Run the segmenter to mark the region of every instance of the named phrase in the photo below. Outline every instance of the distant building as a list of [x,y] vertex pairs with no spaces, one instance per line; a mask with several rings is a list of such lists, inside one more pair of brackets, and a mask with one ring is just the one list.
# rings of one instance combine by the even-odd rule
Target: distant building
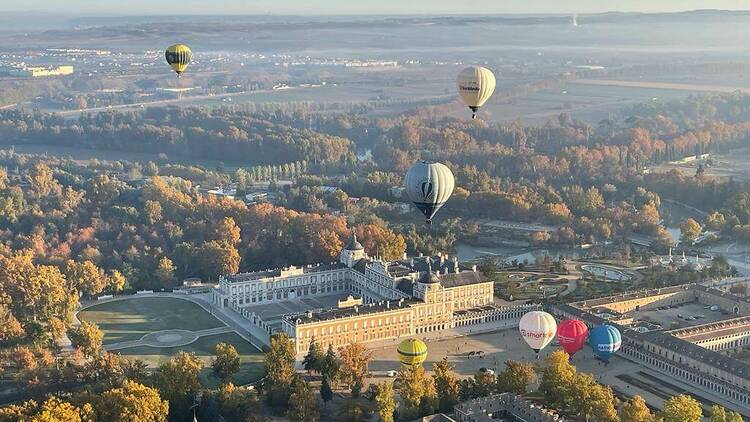
[[11,76],[33,77],[62,76],[74,74],[74,67],[69,65],[54,67],[32,66],[21,65],[17,66],[7,66],[0,69],[0,74],[5,74]]

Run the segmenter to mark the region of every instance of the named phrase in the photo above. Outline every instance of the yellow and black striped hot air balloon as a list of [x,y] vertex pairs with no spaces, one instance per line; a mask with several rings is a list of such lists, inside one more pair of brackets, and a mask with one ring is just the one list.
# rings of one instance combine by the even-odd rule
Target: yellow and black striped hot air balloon
[[412,338],[401,341],[397,349],[401,363],[406,366],[420,365],[424,363],[427,357],[427,345],[421,340]]
[[167,62],[177,74],[178,78],[187,68],[192,58],[192,51],[187,45],[181,44],[176,44],[166,48],[165,57]]

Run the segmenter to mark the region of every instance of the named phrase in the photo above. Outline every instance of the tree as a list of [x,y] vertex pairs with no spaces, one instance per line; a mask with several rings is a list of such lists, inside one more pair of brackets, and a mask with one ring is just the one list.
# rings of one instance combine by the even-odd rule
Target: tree
[[174,284],[176,280],[175,273],[175,267],[173,263],[170,259],[166,257],[162,257],[159,261],[156,268],[154,272],[154,277],[158,283],[157,286],[162,287],[170,286]]
[[342,364],[340,359],[339,359],[334,351],[333,347],[330,343],[327,351],[323,359],[321,369],[321,373],[325,379],[326,378],[334,382],[340,378]]
[[[428,393],[434,390],[434,384],[432,379],[427,376],[425,370],[422,365],[403,365],[398,372],[394,384],[395,391],[398,391],[405,405],[405,413],[407,418],[413,418],[418,417],[422,406],[422,402],[429,399]],[[427,385],[432,383],[432,389]]]
[[702,417],[702,409],[699,402],[690,396],[688,395],[679,395],[666,400],[660,415],[665,422],[700,422]]
[[214,232],[214,239],[218,242],[235,248],[241,242],[241,231],[232,217],[225,217],[217,223]]
[[394,415],[396,408],[396,403],[394,399],[394,393],[393,384],[389,382],[383,382],[376,385],[376,389],[375,400],[378,413],[381,422],[394,422]]
[[327,403],[334,398],[334,394],[331,385],[330,381],[327,377],[323,377],[321,385],[320,390],[321,397],[324,403],[324,407],[327,407]]
[[118,293],[124,290],[127,285],[127,280],[123,274],[117,270],[112,270],[109,275],[108,280],[107,287],[106,289],[113,293]]
[[487,371],[478,371],[473,375],[474,383],[474,395],[478,397],[482,397],[489,396],[495,390],[496,386],[496,378],[494,374]]
[[215,357],[212,362],[212,368],[215,375],[220,379],[222,384],[225,384],[229,382],[230,378],[240,370],[240,356],[239,354],[233,345],[225,343],[218,343],[215,347]]
[[449,412],[459,402],[460,386],[459,379],[453,371],[453,366],[448,361],[446,356],[442,360],[433,364],[433,379],[437,392],[438,406],[440,411],[445,412]]
[[737,412],[732,411],[727,414],[727,422],[744,422],[744,417],[743,419],[742,415]]
[[508,360],[505,362],[506,368],[497,377],[497,388],[498,392],[510,392],[519,395],[526,394],[529,384],[533,383],[536,378],[536,374],[531,363]]
[[203,276],[210,280],[217,280],[220,275],[234,274],[239,271],[240,257],[239,253],[236,247],[226,243],[222,243],[215,241],[204,242],[200,250],[201,262],[203,270]]
[[691,218],[689,218],[681,222],[680,226],[681,234],[681,242],[691,244],[700,236],[702,231],[701,226],[698,222]]
[[286,413],[287,418],[293,421],[306,422],[319,422],[320,416],[316,399],[311,388],[307,382],[297,377],[292,386],[288,404],[288,409]]
[[103,271],[91,261],[85,261],[81,263],[77,263],[71,260],[67,260],[65,267],[65,275],[68,281],[70,288],[89,296],[92,296],[101,293],[105,288],[107,281]]
[[74,346],[81,349],[85,356],[92,357],[100,353],[102,349],[103,334],[96,324],[85,321],[82,321],[80,325],[69,331],[69,337]]
[[157,390],[131,381],[125,381],[122,387],[103,392],[95,404],[96,420],[118,422],[165,422],[169,413],[169,402],[161,399]]
[[180,351],[169,361],[160,365],[156,374],[157,385],[163,397],[173,405],[173,411],[179,407],[190,406],[196,393],[200,390],[201,386],[198,376],[204,366],[202,361],[192,353]]
[[710,422],[727,422],[727,415],[725,409],[721,405],[714,404],[711,409]]
[[266,377],[263,383],[263,390],[268,401],[272,406],[279,407],[286,406],[290,396],[292,385],[296,377],[295,364],[295,354],[294,343],[283,333],[276,333],[271,336],[270,341],[270,347],[265,354]]
[[569,362],[569,355],[560,349],[552,352],[547,356],[545,368],[542,374],[539,390],[544,396],[550,406],[561,408],[565,408],[570,396],[571,387],[576,371],[574,367]]
[[314,336],[311,341],[307,355],[303,358],[303,366],[305,370],[309,371],[321,372],[322,365],[324,360],[325,356]]
[[621,406],[620,413],[621,422],[654,422],[654,417],[647,405],[644,399],[640,396],[636,395]]
[[372,352],[366,349],[361,343],[353,342],[344,347],[340,348],[339,353],[342,364],[342,374],[344,379],[349,383],[351,391],[353,397],[358,397],[364,385],[364,382],[367,375],[369,362],[372,356]]

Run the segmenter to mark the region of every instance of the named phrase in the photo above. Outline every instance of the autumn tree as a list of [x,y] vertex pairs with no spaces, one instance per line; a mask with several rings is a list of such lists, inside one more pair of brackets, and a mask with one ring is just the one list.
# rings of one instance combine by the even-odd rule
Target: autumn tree
[[522,395],[527,393],[528,386],[536,380],[536,374],[531,363],[509,360],[505,362],[506,367],[497,377],[497,391],[502,392],[510,392],[518,395]]
[[632,398],[623,404],[620,410],[620,416],[621,422],[654,422],[654,416],[646,404],[645,400],[641,396],[637,395]]
[[425,370],[422,365],[404,365],[398,371],[394,384],[394,389],[399,392],[405,406],[404,412],[410,418],[418,417],[420,412],[423,408],[423,402],[432,400],[438,397],[430,397],[429,394],[433,392],[437,395],[435,388],[433,379],[427,376]]
[[449,412],[459,402],[460,386],[460,382],[453,370],[453,366],[448,360],[446,356],[441,360],[433,364],[433,379],[437,393],[438,406],[440,411],[445,412]]
[[77,407],[54,396],[50,396],[45,402],[40,405],[34,400],[27,401],[21,404],[11,405],[0,408],[0,421],[5,422],[82,422],[82,410]]
[[68,259],[65,265],[65,275],[69,286],[72,290],[80,292],[85,295],[92,296],[101,293],[107,284],[107,280],[102,270],[90,261],[86,261],[79,263]]
[[215,356],[212,362],[212,369],[217,378],[224,384],[228,383],[232,376],[239,372],[240,368],[240,356],[239,354],[233,345],[225,343],[218,343],[215,347]]
[[358,397],[361,393],[368,370],[369,362],[372,356],[372,352],[366,349],[363,344],[357,342],[353,342],[339,349],[339,353],[342,364],[342,378],[349,384],[351,391],[353,397]]
[[721,405],[714,404],[711,409],[711,415],[709,419],[710,422],[727,422],[727,417],[726,410]]
[[96,324],[85,321],[82,321],[81,324],[69,331],[69,337],[73,345],[74,346],[81,349],[86,356],[92,357],[100,353],[102,349],[103,334]]
[[688,395],[678,395],[665,401],[662,411],[659,414],[664,422],[700,422],[702,418],[702,409],[699,402],[690,396]]
[[175,267],[171,259],[162,256],[159,260],[156,268],[154,272],[154,277],[159,287],[165,287],[170,286],[174,284],[176,280],[175,273]]
[[544,369],[542,375],[539,390],[544,395],[546,400],[549,405],[559,408],[564,408],[567,406],[571,392],[572,383],[576,373],[576,369],[569,362],[569,355],[560,349],[552,352],[547,356]]
[[383,382],[375,386],[375,398],[376,408],[381,422],[394,422],[394,415],[396,408],[396,403],[394,397],[394,392],[393,383],[387,382]]
[[702,229],[700,223],[691,218],[689,218],[680,222],[681,238],[681,242],[689,244],[692,244],[701,234]]
[[112,389],[101,394],[95,404],[96,420],[118,422],[165,422],[169,413],[170,402],[161,398],[157,390],[131,381],[125,381],[121,387]]
[[271,336],[270,343],[270,348],[266,351],[265,356],[266,377],[264,378],[262,388],[269,403],[275,407],[281,407],[285,406],[289,399],[291,392],[292,384],[296,378],[295,363],[295,359],[296,355],[293,341],[282,333],[276,333]]
[[156,384],[164,399],[168,401],[172,408],[172,413],[176,415],[186,415],[195,398],[195,394],[200,390],[201,386],[198,377],[204,366],[202,361],[192,353],[181,351],[171,358],[171,360],[160,365],[155,375],[156,379]]
[[595,381],[592,375],[588,374],[578,373],[574,377],[570,390],[571,405],[575,413],[584,417],[585,421],[595,420],[599,422],[620,422],[616,410],[616,400],[610,388],[601,385]]

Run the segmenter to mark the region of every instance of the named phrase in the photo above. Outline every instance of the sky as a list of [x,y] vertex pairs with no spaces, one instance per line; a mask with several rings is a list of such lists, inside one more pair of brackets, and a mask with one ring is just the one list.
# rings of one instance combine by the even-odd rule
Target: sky
[[661,12],[704,9],[750,10],[750,0],[450,0],[253,0],[62,0],[0,0],[0,11],[63,13],[67,15],[137,15],[141,16],[159,14],[269,14],[314,15],[357,14],[465,14],[542,13],[593,13],[609,11],[628,11]]

